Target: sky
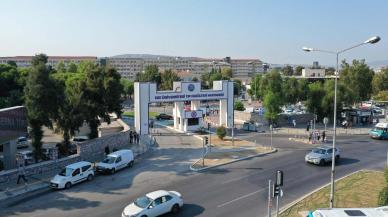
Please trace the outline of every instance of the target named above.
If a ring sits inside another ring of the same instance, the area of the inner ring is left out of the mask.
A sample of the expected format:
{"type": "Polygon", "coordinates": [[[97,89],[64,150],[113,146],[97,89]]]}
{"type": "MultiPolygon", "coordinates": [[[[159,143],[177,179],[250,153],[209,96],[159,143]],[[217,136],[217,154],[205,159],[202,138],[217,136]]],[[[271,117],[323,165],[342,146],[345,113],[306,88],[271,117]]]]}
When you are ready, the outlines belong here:
{"type": "Polygon", "coordinates": [[[88,55],[102,57],[123,54],[151,54],[221,58],[228,56],[232,58],[258,58],[266,62],[284,64],[310,64],[315,60],[324,65],[334,65],[335,56],[327,54],[303,52],[301,48],[305,46],[329,50],[339,50],[362,42],[372,36],[378,35],[382,39],[378,44],[361,46],[344,54],[339,58],[349,60],[356,59],[364,59],[368,62],[388,59],[388,0],[341,0],[173,0],[14,0],[0,0],[0,17],[2,29],[0,33],[0,56],[33,55],[39,53],[50,55],[88,55]]]}

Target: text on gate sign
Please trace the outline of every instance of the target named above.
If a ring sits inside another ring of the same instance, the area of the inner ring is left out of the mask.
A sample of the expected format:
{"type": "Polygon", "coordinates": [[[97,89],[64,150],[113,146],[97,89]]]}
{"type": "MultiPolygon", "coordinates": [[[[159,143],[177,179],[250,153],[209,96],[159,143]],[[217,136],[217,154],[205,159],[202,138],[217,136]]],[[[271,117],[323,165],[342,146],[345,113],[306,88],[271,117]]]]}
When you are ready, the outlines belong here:
{"type": "Polygon", "coordinates": [[[177,99],[191,99],[211,97],[224,97],[224,93],[201,93],[197,94],[185,94],[167,95],[159,95],[155,96],[155,100],[160,100],[177,99]]]}

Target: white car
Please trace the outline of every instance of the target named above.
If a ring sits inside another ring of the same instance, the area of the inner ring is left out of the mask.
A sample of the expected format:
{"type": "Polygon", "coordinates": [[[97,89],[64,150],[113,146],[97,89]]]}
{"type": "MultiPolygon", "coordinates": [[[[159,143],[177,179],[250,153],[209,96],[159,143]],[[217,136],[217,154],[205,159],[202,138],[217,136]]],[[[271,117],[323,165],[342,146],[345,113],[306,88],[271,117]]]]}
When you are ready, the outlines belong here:
{"type": "Polygon", "coordinates": [[[173,213],[177,213],[183,205],[183,200],[181,194],[175,191],[158,190],[147,194],[144,196],[137,199],[132,203],[127,206],[122,213],[122,217],[154,217],[165,214],[170,212],[173,213]]]}
{"type": "Polygon", "coordinates": [[[25,137],[19,137],[17,140],[17,146],[18,150],[20,148],[27,148],[29,145],[28,139],[25,137]]]}
{"type": "Polygon", "coordinates": [[[132,167],[134,163],[134,156],[132,150],[127,149],[123,149],[112,153],[108,155],[107,156],[103,161],[98,163],[96,166],[96,170],[97,172],[106,173],[108,172],[112,174],[119,170],[124,168],[127,167],[132,167]]]}
{"type": "Polygon", "coordinates": [[[72,185],[85,181],[89,181],[93,180],[94,175],[94,171],[92,165],[92,163],[84,161],[81,161],[67,166],[57,175],[50,181],[50,187],[56,189],[67,189],[71,187],[72,185]]]}

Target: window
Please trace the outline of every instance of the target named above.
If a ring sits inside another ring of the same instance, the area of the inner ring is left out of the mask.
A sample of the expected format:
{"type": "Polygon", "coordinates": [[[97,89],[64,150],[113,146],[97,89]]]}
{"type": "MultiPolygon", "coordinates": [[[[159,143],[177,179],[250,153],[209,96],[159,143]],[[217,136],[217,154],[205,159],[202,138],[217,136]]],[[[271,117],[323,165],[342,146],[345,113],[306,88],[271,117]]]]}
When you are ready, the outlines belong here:
{"type": "Polygon", "coordinates": [[[83,166],[82,169],[83,172],[87,171],[91,166],[92,165],[85,165],[87,166],[83,166]]]}
{"type": "Polygon", "coordinates": [[[162,197],[155,199],[152,204],[154,207],[163,203],[162,198],[162,197]]]}
{"type": "Polygon", "coordinates": [[[345,213],[349,216],[355,216],[359,217],[362,216],[367,216],[360,210],[344,210],[345,213]]]}
{"type": "Polygon", "coordinates": [[[117,163],[121,162],[122,158],[121,160],[121,156],[117,157],[115,162],[117,163]]]}
{"type": "Polygon", "coordinates": [[[198,125],[199,123],[199,118],[188,118],[188,126],[198,125]]]}
{"type": "Polygon", "coordinates": [[[162,202],[164,203],[172,199],[172,197],[168,195],[163,197],[162,198],[162,202]]]}
{"type": "Polygon", "coordinates": [[[80,174],[80,170],[78,167],[77,169],[73,171],[72,175],[73,177],[79,174],[80,174]]]}

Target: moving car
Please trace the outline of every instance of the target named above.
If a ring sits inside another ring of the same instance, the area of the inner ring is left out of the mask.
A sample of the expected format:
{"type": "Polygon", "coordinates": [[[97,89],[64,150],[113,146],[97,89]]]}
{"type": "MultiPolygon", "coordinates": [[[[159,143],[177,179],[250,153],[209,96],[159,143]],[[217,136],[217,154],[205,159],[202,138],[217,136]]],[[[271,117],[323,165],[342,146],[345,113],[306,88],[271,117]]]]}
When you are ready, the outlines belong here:
{"type": "MultiPolygon", "coordinates": [[[[305,157],[305,161],[308,163],[311,163],[323,166],[324,165],[328,162],[332,162],[332,158],[333,148],[329,146],[322,146],[312,150],[311,152],[307,153],[305,157]]],[[[336,162],[339,160],[340,156],[340,152],[338,148],[335,148],[335,160],[336,162]]]]}
{"type": "Polygon", "coordinates": [[[165,214],[170,212],[173,213],[177,213],[183,205],[183,200],[181,194],[175,191],[158,190],[147,194],[144,196],[137,199],[132,203],[125,207],[124,211],[122,213],[122,217],[153,217],[165,214]]]}
{"type": "Polygon", "coordinates": [[[71,187],[72,185],[85,181],[89,181],[93,180],[94,175],[94,171],[92,165],[92,163],[84,161],[81,161],[67,166],[57,175],[50,181],[50,187],[56,189],[67,189],[71,187]]]}
{"type": "Polygon", "coordinates": [[[157,120],[173,120],[173,117],[170,115],[163,113],[161,113],[155,117],[157,120]]]}
{"type": "Polygon", "coordinates": [[[370,208],[343,208],[323,209],[319,209],[313,212],[309,213],[308,217],[347,217],[351,216],[364,217],[388,217],[388,206],[384,206],[386,207],[370,208]]]}
{"type": "Polygon", "coordinates": [[[127,167],[132,167],[134,163],[134,156],[132,150],[127,149],[123,149],[112,153],[108,155],[107,156],[103,161],[98,163],[96,166],[96,171],[105,173],[108,172],[112,174],[119,170],[124,168],[127,167]]]}
{"type": "Polygon", "coordinates": [[[374,139],[388,139],[388,123],[377,123],[373,129],[369,132],[370,137],[374,139]]]}

